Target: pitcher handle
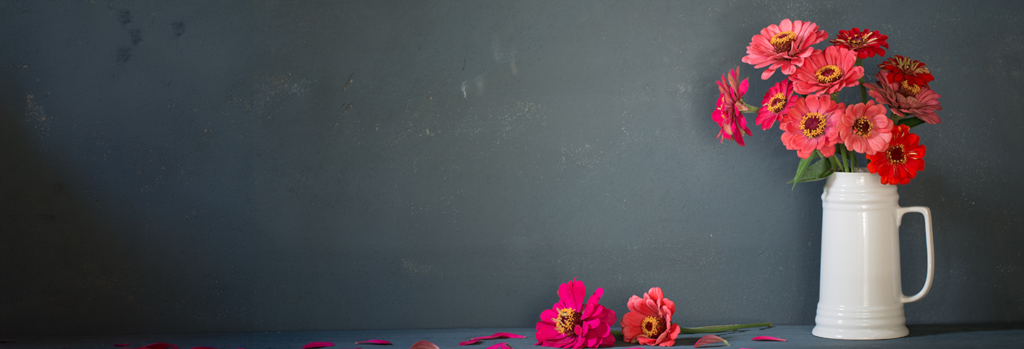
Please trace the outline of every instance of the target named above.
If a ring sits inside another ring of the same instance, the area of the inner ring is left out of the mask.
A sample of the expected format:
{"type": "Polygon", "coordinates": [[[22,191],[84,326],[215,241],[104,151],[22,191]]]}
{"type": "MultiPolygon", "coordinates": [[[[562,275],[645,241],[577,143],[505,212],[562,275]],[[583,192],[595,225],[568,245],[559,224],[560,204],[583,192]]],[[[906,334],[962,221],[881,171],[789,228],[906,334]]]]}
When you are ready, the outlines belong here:
{"type": "Polygon", "coordinates": [[[924,297],[929,292],[932,285],[934,272],[934,259],[933,236],[931,223],[932,221],[929,208],[922,206],[914,206],[912,207],[899,207],[897,210],[897,227],[901,223],[903,215],[912,212],[922,213],[924,220],[926,233],[927,261],[927,275],[922,289],[916,294],[910,297],[901,294],[901,299],[902,303],[909,303],[914,302],[924,297]]]}

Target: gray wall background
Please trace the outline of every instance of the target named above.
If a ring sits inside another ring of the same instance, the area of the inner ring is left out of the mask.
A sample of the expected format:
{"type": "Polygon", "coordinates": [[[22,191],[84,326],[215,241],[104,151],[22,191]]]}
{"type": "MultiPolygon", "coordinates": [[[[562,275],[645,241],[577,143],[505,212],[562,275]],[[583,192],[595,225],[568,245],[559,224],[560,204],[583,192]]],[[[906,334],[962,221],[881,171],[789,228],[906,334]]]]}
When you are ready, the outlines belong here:
{"type": "MultiPolygon", "coordinates": [[[[915,128],[928,149],[926,170],[900,189],[901,205],[929,205],[934,215],[937,276],[931,294],[906,308],[908,323],[1003,323],[1024,321],[1024,273],[1020,135],[1024,128],[1020,110],[1024,52],[1021,2],[875,2],[697,1],[693,2],[289,1],[3,1],[0,9],[0,335],[268,331],[533,326],[539,313],[557,300],[557,285],[578,276],[589,288],[605,287],[602,303],[623,315],[628,297],[659,285],[677,305],[676,321],[686,326],[768,321],[778,324],[812,324],[817,299],[822,182],[788,186],[798,158],[779,143],[781,131],[756,128],[746,147],[718,143],[712,115],[719,76],[737,65],[750,80],[752,105],[781,77],[761,82],[758,70],[740,62],[750,38],[766,25],[790,18],[816,22],[832,35],[854,26],[889,34],[889,52],[925,61],[937,77],[932,86],[943,97],[942,125],[915,128]]],[[[916,292],[924,281],[922,218],[908,215],[902,234],[905,293],[916,292]]],[[[872,75],[881,58],[866,60],[872,75]]]]}

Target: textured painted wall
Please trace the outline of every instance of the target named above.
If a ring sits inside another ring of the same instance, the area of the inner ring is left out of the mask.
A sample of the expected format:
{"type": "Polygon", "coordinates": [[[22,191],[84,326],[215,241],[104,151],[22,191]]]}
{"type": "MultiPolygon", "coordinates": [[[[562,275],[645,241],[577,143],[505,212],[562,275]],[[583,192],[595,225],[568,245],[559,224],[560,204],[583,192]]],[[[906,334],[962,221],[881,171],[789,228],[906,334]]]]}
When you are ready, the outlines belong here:
{"type": "MultiPolygon", "coordinates": [[[[718,76],[737,65],[750,80],[754,103],[779,77],[763,82],[758,70],[740,62],[750,38],[766,25],[788,18],[817,22],[829,33],[864,26],[889,35],[890,52],[925,61],[938,79],[931,86],[943,97],[942,125],[916,128],[928,150],[926,170],[900,190],[902,205],[929,205],[935,217],[936,282],[930,295],[906,308],[909,323],[1024,322],[1024,271],[1020,142],[1024,7],[1018,2],[568,2],[309,2],[277,1],[193,2],[119,1],[41,2],[4,0],[0,8],[0,334],[152,333],[512,326],[533,326],[540,311],[555,303],[557,285],[578,276],[590,288],[605,287],[603,303],[622,315],[627,297],[659,285],[678,306],[677,320],[686,326],[769,321],[778,324],[812,324],[817,298],[822,182],[788,186],[797,161],[779,142],[780,130],[756,131],[744,147],[718,143],[712,117],[718,76]]],[[[911,294],[924,282],[922,219],[908,217],[903,229],[904,289],[911,294]]]]}

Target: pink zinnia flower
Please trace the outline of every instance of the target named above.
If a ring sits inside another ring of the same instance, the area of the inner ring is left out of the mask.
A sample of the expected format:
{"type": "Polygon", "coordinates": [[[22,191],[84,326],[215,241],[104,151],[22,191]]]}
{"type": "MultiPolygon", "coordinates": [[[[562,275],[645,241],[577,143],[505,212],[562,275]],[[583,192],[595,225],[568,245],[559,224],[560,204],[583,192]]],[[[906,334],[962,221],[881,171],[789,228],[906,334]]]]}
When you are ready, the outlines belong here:
{"type": "Polygon", "coordinates": [[[798,21],[793,22],[785,18],[779,25],[772,24],[761,30],[760,34],[752,37],[752,41],[747,48],[747,55],[741,59],[745,63],[752,64],[757,68],[768,67],[762,74],[761,79],[766,80],[772,76],[776,70],[781,68],[783,74],[790,75],[815,51],[811,46],[828,38],[828,33],[822,30],[815,23],[798,21]]]}
{"type": "Polygon", "coordinates": [[[794,106],[782,121],[780,127],[784,132],[781,139],[788,150],[796,150],[799,157],[805,159],[809,157],[814,150],[819,150],[826,158],[835,154],[835,145],[839,140],[837,124],[840,117],[844,112],[845,104],[832,101],[830,97],[826,96],[810,96],[798,99],[794,106]]]}
{"type": "Polygon", "coordinates": [[[681,330],[678,324],[672,323],[672,317],[675,311],[674,302],[664,297],[662,290],[657,287],[653,287],[641,298],[635,295],[630,298],[627,305],[630,312],[624,315],[621,324],[624,341],[631,343],[639,343],[645,345],[672,347],[681,330]]]}
{"type": "Polygon", "coordinates": [[[551,308],[543,311],[536,326],[537,345],[562,348],[592,348],[614,346],[615,340],[610,328],[616,319],[615,312],[598,304],[603,292],[603,288],[597,288],[586,304],[584,304],[585,287],[583,283],[574,279],[568,283],[562,284],[559,288],[558,293],[560,301],[551,308]]]}
{"type": "Polygon", "coordinates": [[[896,116],[905,117],[909,115],[914,116],[929,124],[937,124],[941,122],[941,118],[935,112],[943,109],[938,100],[940,96],[928,87],[919,85],[915,85],[906,80],[900,82],[890,83],[888,77],[891,73],[885,70],[881,70],[876,75],[877,83],[866,83],[865,87],[870,95],[879,103],[887,105],[896,116]]]}
{"type": "Polygon", "coordinates": [[[892,136],[893,123],[886,115],[886,108],[870,100],[867,104],[861,103],[848,106],[845,112],[840,118],[838,125],[840,137],[847,148],[868,155],[872,155],[887,148],[892,136]]]}
{"type": "Polygon", "coordinates": [[[885,53],[884,48],[889,48],[887,41],[887,36],[881,34],[877,31],[871,31],[865,28],[863,32],[858,28],[852,28],[850,31],[842,30],[837,34],[837,38],[829,41],[835,45],[840,45],[851,50],[857,52],[858,58],[863,59],[877,55],[882,57],[885,53]]]}
{"type": "Polygon", "coordinates": [[[824,93],[830,94],[835,93],[846,87],[856,86],[860,82],[857,80],[864,76],[864,68],[860,66],[855,66],[857,56],[853,51],[839,46],[829,46],[823,51],[814,52],[790,78],[794,83],[795,92],[802,94],[812,94],[820,95],[824,93]]]}
{"type": "Polygon", "coordinates": [[[783,80],[771,87],[764,97],[755,122],[762,127],[763,131],[772,127],[776,121],[781,120],[784,116],[795,103],[799,96],[793,93],[794,88],[790,80],[783,80]]]}
{"type": "Polygon", "coordinates": [[[735,140],[740,146],[744,146],[743,135],[744,131],[748,136],[752,134],[747,126],[747,122],[742,114],[743,111],[749,110],[742,98],[747,91],[748,87],[748,82],[746,78],[741,82],[738,81],[739,66],[733,70],[729,70],[728,79],[724,73],[722,76],[722,81],[717,82],[720,93],[716,109],[713,113],[713,120],[720,125],[721,130],[718,136],[721,142],[726,139],[735,140]]]}

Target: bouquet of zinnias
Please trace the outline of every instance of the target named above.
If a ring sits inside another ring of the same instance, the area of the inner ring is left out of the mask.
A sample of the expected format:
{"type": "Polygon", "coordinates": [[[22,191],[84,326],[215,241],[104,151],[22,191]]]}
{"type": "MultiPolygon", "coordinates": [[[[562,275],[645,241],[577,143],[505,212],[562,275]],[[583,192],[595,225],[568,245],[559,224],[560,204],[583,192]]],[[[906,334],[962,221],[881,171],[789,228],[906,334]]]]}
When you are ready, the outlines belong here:
{"type": "Polygon", "coordinates": [[[880,175],[882,184],[907,184],[924,166],[925,146],[919,144],[919,137],[910,132],[910,128],[926,123],[937,124],[941,121],[936,112],[942,109],[938,101],[939,95],[930,89],[929,84],[934,78],[923,62],[896,55],[879,64],[874,83],[866,83],[863,60],[878,55],[880,59],[889,47],[886,36],[867,29],[841,30],[830,46],[822,50],[812,47],[828,38],[829,34],[813,23],[785,19],[778,25],[772,24],[753,37],[742,60],[758,69],[765,68],[760,78],[767,81],[778,70],[788,77],[772,86],[764,96],[759,108],[743,101],[748,88],[747,78],[739,82],[739,67],[724,74],[718,83],[720,94],[712,119],[722,128],[717,138],[732,140],[743,146],[743,134],[752,135],[743,113],[757,113],[755,123],[766,131],[778,121],[782,133],[781,140],[788,150],[795,150],[801,159],[792,183],[812,181],[826,178],[834,172],[852,172],[858,167],[856,153],[863,153],[868,161],[867,171],[880,175]],[[847,105],[838,101],[839,92],[850,87],[859,87],[862,103],[847,105]]]}

